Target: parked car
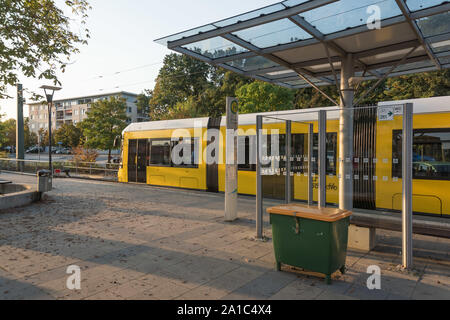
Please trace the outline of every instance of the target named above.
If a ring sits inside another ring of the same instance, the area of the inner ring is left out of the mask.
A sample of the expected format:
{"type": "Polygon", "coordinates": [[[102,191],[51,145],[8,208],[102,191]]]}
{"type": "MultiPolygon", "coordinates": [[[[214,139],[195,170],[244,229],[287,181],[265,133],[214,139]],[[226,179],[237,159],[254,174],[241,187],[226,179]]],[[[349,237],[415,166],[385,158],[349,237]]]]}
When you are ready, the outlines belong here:
{"type": "Polygon", "coordinates": [[[55,153],[58,154],[70,154],[72,153],[70,148],[64,147],[60,148],[58,148],[55,153]]]}
{"type": "Polygon", "coordinates": [[[26,153],[33,153],[44,152],[45,150],[45,148],[40,146],[33,146],[31,147],[26,150],[26,153]]]}
{"type": "Polygon", "coordinates": [[[9,153],[15,153],[16,149],[15,146],[9,146],[2,148],[2,151],[5,151],[9,153]]]}
{"type": "Polygon", "coordinates": [[[112,163],[114,163],[119,164],[121,161],[120,157],[116,157],[112,159],[112,163]]]}

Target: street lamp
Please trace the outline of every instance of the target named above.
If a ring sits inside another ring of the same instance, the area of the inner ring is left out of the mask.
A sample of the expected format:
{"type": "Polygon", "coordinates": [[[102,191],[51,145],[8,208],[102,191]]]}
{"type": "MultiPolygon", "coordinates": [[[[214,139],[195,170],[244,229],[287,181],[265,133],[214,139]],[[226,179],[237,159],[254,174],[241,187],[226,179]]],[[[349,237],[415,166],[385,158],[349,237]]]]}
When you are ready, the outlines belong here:
{"type": "Polygon", "coordinates": [[[51,128],[52,120],[52,109],[54,92],[62,89],[59,87],[43,85],[39,89],[43,89],[45,94],[48,105],[48,123],[49,145],[49,167],[50,175],[53,176],[52,159],[52,126],[51,128]]]}

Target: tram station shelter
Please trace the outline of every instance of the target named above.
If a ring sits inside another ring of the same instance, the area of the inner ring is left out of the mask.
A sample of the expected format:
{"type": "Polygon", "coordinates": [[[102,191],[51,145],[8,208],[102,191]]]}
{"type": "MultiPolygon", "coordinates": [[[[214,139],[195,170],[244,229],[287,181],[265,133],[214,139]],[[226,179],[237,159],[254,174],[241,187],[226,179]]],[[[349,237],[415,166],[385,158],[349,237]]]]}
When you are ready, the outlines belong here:
{"type": "MultiPolygon", "coordinates": [[[[288,0],[269,6],[156,40],[170,49],[249,77],[290,88],[302,88],[310,86],[320,91],[320,86],[335,85],[340,89],[341,98],[340,105],[344,108],[351,108],[370,92],[363,93],[358,97],[354,97],[354,85],[361,81],[378,79],[376,85],[386,78],[412,73],[439,70],[450,67],[450,2],[441,0],[288,0]]],[[[352,153],[352,125],[351,112],[343,113],[340,119],[341,138],[340,142],[340,159],[352,153]]],[[[340,180],[340,205],[342,209],[352,209],[352,198],[345,195],[352,194],[352,185],[345,179],[340,180]]],[[[351,172],[352,167],[340,161],[340,172],[344,175],[351,172]]],[[[327,96],[337,106],[338,102],[327,96]]]]}
{"type": "MultiPolygon", "coordinates": [[[[162,38],[155,41],[175,51],[252,78],[290,88],[313,87],[342,110],[339,119],[339,172],[343,176],[352,174],[352,164],[344,161],[344,157],[351,157],[353,146],[353,112],[342,112],[357,105],[387,77],[438,70],[450,67],[450,3],[445,0],[287,0],[269,6],[162,38]],[[355,87],[363,80],[376,80],[374,86],[355,97],[355,87]],[[336,85],[340,94],[340,102],[326,95],[320,87],[336,85]]],[[[352,209],[353,180],[339,179],[339,204],[341,209],[352,209]]]]}

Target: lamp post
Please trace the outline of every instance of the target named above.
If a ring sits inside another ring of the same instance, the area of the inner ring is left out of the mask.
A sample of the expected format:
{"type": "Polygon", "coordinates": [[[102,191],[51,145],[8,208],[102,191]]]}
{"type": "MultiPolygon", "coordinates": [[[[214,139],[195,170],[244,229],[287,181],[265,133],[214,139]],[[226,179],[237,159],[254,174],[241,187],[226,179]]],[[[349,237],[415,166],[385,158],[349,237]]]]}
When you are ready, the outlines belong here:
{"type": "MultiPolygon", "coordinates": [[[[48,106],[48,123],[49,145],[49,167],[50,175],[53,176],[52,159],[52,109],[54,92],[62,89],[59,87],[43,85],[39,88],[43,89],[45,94],[48,106]]],[[[56,118],[56,113],[55,116],[56,118]]]]}

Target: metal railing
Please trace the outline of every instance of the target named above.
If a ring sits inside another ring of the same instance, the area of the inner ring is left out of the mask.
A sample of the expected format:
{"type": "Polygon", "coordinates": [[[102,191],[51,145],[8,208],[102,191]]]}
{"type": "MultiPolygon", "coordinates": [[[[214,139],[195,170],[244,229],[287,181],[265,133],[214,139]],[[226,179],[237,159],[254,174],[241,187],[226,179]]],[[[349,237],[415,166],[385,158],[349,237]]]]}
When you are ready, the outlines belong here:
{"type": "MultiPolygon", "coordinates": [[[[111,181],[117,181],[118,172],[120,164],[113,163],[109,164],[105,162],[82,162],[70,160],[57,160],[52,162],[54,171],[54,177],[67,177],[91,179],[97,179],[111,181]]],[[[0,170],[7,171],[27,173],[32,174],[36,174],[39,170],[48,169],[48,161],[30,160],[20,160],[16,159],[0,158],[0,170]]]]}

